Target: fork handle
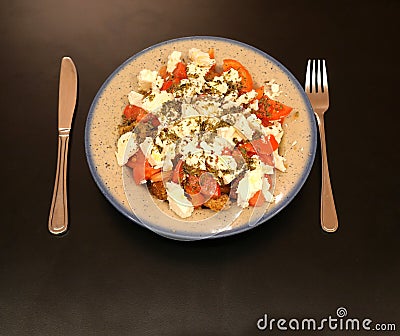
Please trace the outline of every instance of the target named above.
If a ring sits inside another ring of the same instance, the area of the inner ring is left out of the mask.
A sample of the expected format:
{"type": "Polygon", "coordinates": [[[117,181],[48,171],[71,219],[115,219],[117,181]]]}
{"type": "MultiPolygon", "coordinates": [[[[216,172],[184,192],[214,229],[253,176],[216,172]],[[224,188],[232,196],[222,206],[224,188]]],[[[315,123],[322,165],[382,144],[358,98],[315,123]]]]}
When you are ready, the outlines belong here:
{"type": "Polygon", "coordinates": [[[57,235],[64,233],[67,229],[68,225],[67,191],[67,186],[66,182],[67,178],[67,160],[68,154],[69,132],[60,133],[58,137],[58,152],[56,176],[55,181],[51,206],[48,225],[48,228],[51,233],[57,235]]]}
{"type": "Polygon", "coordinates": [[[322,166],[322,179],[321,202],[321,225],[324,231],[329,232],[335,232],[338,227],[338,220],[332,190],[330,179],[326,148],[325,130],[324,123],[324,117],[317,115],[317,119],[319,127],[320,139],[321,146],[322,166]]]}

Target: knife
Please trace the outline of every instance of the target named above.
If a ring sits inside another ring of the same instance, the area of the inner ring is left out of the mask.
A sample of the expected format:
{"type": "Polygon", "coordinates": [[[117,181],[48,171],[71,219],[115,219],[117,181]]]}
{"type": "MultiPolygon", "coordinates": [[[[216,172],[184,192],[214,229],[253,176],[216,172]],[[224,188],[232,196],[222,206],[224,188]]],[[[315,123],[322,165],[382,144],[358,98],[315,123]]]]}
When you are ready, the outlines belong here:
{"type": "Polygon", "coordinates": [[[70,57],[63,57],[61,64],[59,87],[58,125],[58,151],[56,175],[48,224],[48,228],[51,233],[56,235],[64,233],[68,227],[67,189],[67,167],[68,147],[70,131],[75,108],[77,92],[77,73],[74,63],[70,57]]]}

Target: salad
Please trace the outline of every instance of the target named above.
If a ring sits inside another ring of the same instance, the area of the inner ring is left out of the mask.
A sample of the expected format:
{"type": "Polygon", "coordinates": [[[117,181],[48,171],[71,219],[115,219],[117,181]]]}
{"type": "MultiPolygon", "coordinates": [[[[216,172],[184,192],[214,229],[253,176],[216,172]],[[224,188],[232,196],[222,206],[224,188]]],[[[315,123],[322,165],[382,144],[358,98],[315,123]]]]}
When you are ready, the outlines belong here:
{"type": "Polygon", "coordinates": [[[190,217],[196,208],[208,208],[215,211],[226,209],[234,203],[241,208],[256,207],[273,201],[273,178],[276,170],[285,171],[285,158],[279,154],[279,148],[284,132],[281,124],[293,109],[279,102],[280,87],[273,79],[261,86],[254,85],[250,72],[238,60],[224,59],[221,64],[217,64],[213,48],[205,52],[192,47],[184,57],[181,51],[174,51],[169,55],[165,65],[157,70],[142,69],[138,75],[138,88],[128,93],[128,103],[123,111],[117,144],[116,157],[119,165],[131,168],[134,181],[147,186],[151,194],[157,199],[168,202],[170,209],[182,218],[190,217]]]}

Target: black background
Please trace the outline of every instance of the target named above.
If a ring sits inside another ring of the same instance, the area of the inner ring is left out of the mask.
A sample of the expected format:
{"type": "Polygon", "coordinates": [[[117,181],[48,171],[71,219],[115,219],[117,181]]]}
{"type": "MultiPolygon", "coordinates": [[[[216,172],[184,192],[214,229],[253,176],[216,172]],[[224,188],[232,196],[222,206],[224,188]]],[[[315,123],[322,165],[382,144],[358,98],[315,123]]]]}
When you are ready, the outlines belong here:
{"type": "MultiPolygon", "coordinates": [[[[265,314],[272,318],[322,318],[336,315],[336,308],[345,307],[350,318],[371,318],[376,323],[395,323],[400,330],[399,203],[398,153],[399,149],[399,63],[398,42],[400,6],[398,1],[198,1],[171,0],[167,1],[90,0],[84,1],[15,0],[1,2],[0,26],[1,64],[1,121],[0,335],[278,335],[290,333],[281,331],[258,331],[256,321],[265,314]],[[167,39],[193,35],[221,36],[241,41],[263,50],[284,64],[300,82],[304,81],[307,58],[325,58],[328,64],[331,106],[325,118],[331,176],[341,228],[334,235],[321,231],[319,220],[319,202],[321,171],[319,148],[309,178],[293,202],[270,221],[248,232],[228,238],[188,243],[165,239],[129,221],[108,203],[97,188],[89,172],[84,153],[84,127],[91,102],[102,83],[119,64],[140,50],[167,39]],[[79,75],[79,95],[69,152],[69,180],[70,231],[62,237],[54,237],[46,230],[56,166],[58,80],[60,59],[67,55],[74,59],[79,75]]],[[[296,331],[294,335],[395,335],[390,332],[331,332],[326,327],[323,333],[296,331]]]]}

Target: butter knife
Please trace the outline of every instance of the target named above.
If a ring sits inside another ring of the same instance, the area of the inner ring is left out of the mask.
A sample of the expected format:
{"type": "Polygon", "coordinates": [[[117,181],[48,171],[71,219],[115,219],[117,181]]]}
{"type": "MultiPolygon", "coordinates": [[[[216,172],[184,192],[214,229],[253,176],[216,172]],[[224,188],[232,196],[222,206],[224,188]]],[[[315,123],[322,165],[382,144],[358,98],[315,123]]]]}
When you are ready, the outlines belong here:
{"type": "Polygon", "coordinates": [[[64,233],[68,227],[67,187],[67,168],[68,146],[71,127],[73,117],[76,103],[77,91],[77,74],[75,66],[71,58],[67,57],[63,57],[61,64],[59,87],[58,123],[58,150],[57,165],[55,181],[52,200],[49,217],[48,228],[51,233],[56,235],[64,233]]]}

